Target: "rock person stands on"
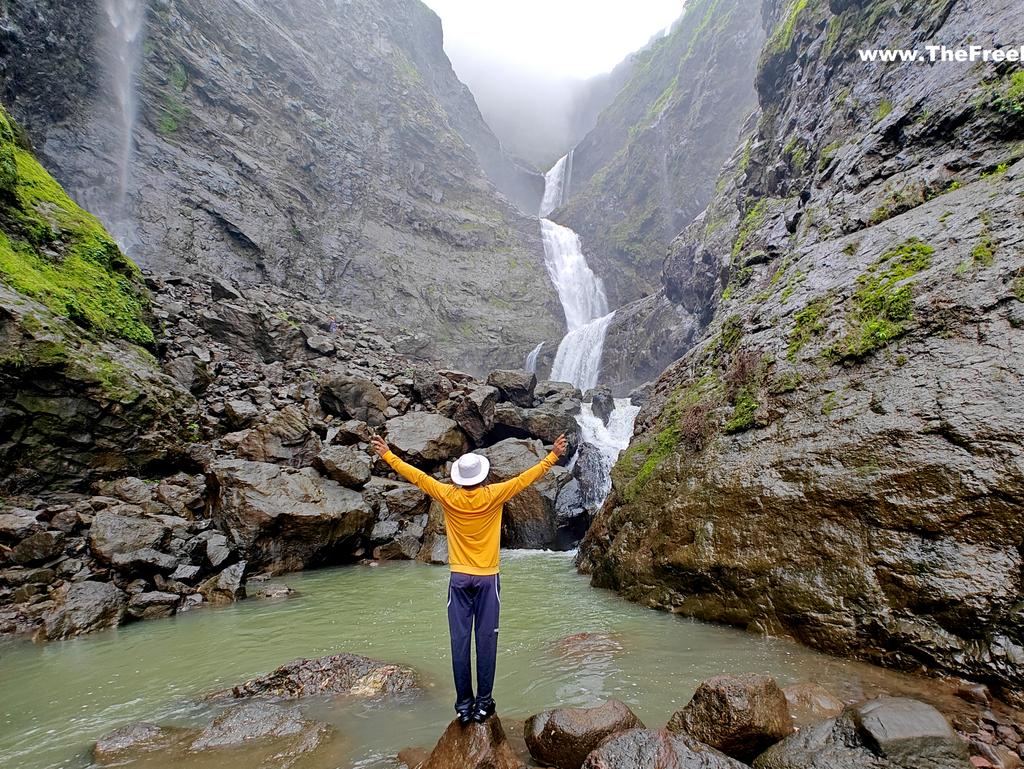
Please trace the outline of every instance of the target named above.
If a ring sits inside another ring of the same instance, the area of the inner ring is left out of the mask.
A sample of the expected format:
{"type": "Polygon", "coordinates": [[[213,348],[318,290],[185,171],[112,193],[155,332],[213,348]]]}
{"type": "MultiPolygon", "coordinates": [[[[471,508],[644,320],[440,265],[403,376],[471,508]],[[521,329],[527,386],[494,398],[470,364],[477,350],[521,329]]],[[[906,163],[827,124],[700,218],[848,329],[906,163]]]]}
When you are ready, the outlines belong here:
{"type": "Polygon", "coordinates": [[[444,511],[449,545],[450,578],[447,609],[451,642],[453,672],[457,695],[455,707],[461,724],[466,725],[472,720],[483,722],[496,710],[492,696],[496,659],[500,596],[499,551],[503,504],[541,478],[567,450],[567,439],[562,435],[555,441],[553,450],[540,462],[516,477],[500,483],[482,485],[489,472],[489,459],[474,453],[463,454],[452,466],[451,475],[454,485],[440,482],[398,458],[381,437],[372,438],[373,449],[399,474],[439,503],[444,511]],[[478,696],[473,695],[470,654],[470,640],[475,622],[478,696]]]}

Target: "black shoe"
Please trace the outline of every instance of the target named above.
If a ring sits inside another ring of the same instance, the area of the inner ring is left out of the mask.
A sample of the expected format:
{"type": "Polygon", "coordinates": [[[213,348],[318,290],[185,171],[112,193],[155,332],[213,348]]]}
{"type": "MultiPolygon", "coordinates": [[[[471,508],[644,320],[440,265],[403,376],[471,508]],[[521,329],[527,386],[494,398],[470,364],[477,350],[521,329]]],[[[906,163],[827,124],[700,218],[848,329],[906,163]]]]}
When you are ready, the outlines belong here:
{"type": "Polygon", "coordinates": [[[485,702],[479,700],[473,709],[472,716],[473,721],[480,723],[485,722],[491,715],[495,713],[496,706],[493,698],[485,702]]]}
{"type": "Polygon", "coordinates": [[[457,702],[455,708],[460,726],[466,726],[472,722],[473,718],[473,712],[475,708],[475,700],[471,699],[470,700],[457,702]]]}
{"type": "Polygon", "coordinates": [[[459,724],[464,727],[469,725],[473,720],[473,713],[467,710],[465,711],[458,711],[458,716],[457,716],[459,724]]]}

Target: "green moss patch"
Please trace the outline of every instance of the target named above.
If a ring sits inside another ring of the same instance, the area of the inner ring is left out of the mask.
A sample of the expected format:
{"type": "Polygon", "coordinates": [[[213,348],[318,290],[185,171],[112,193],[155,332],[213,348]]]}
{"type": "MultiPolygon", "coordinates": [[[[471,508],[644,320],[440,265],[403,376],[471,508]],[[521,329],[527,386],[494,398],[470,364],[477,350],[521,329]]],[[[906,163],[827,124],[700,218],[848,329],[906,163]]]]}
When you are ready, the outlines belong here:
{"type": "Polygon", "coordinates": [[[787,351],[787,358],[791,361],[795,361],[798,354],[803,347],[813,339],[821,335],[826,330],[827,325],[824,321],[825,314],[829,307],[828,299],[820,298],[810,303],[794,315],[795,322],[794,327],[789,336],[787,351]]]}
{"type": "Polygon", "coordinates": [[[141,286],[138,268],[121,251],[96,218],[79,207],[26,149],[16,144],[13,123],[6,112],[0,107],[0,278],[17,291],[41,302],[53,311],[102,336],[123,338],[146,346],[154,342],[153,332],[142,319],[148,300],[141,286]]]}
{"type": "Polygon", "coordinates": [[[852,298],[852,307],[848,316],[849,331],[827,351],[827,356],[836,361],[856,361],[904,334],[913,316],[913,285],[906,280],[930,266],[934,248],[915,238],[911,238],[895,248],[887,252],[857,279],[858,287],[852,298]]]}

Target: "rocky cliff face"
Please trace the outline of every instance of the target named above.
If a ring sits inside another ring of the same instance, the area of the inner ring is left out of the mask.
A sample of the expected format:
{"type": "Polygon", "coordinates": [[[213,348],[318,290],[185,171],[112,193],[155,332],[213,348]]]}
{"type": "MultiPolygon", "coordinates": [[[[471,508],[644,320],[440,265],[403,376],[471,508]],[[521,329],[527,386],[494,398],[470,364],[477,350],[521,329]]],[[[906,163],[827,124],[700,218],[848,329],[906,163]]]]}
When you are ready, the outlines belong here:
{"type": "MultiPolygon", "coordinates": [[[[224,275],[246,284],[265,282],[295,286],[370,316],[391,331],[402,331],[400,349],[424,357],[445,356],[448,362],[474,369],[521,360],[538,339],[557,336],[561,327],[559,305],[542,266],[543,252],[536,224],[499,193],[485,173],[531,215],[541,192],[541,180],[510,163],[443,55],[439,20],[422,4],[408,0],[201,3],[190,0],[162,0],[149,5],[139,75],[139,110],[128,197],[133,224],[129,249],[142,265],[157,269],[224,275]]],[[[111,57],[99,32],[107,22],[97,3],[67,11],[61,3],[6,5],[0,66],[3,90],[49,167],[88,208],[108,210],[120,138],[103,63],[111,57]]]]}
{"type": "Polygon", "coordinates": [[[704,209],[713,194],[720,167],[734,148],[740,125],[754,107],[755,99],[752,87],[756,52],[764,36],[759,19],[742,0],[702,0],[688,4],[684,15],[670,34],[630,58],[630,79],[573,152],[569,204],[551,217],[580,233],[592,267],[604,280],[612,306],[619,306],[653,292],[659,287],[661,269],[669,242],[704,209]]]}
{"type": "Polygon", "coordinates": [[[793,2],[764,4],[769,35],[757,71],[760,117],[727,165],[709,210],[674,243],[665,266],[664,300],[677,310],[701,295],[710,297],[714,316],[691,350],[661,376],[641,414],[633,442],[614,470],[614,489],[580,551],[595,585],[613,587],[634,600],[680,613],[791,636],[820,649],[904,668],[947,672],[989,682],[1010,699],[1024,699],[1024,512],[1024,475],[1018,415],[1024,411],[1024,264],[1021,223],[1024,188],[1024,73],[1017,64],[862,64],[855,49],[1024,38],[1016,3],[793,2]]]}
{"type": "Polygon", "coordinates": [[[97,220],[77,206],[36,161],[20,137],[20,130],[0,107],[0,394],[0,489],[6,492],[46,486],[56,489],[84,485],[103,474],[145,469],[181,457],[195,405],[190,395],[161,371],[151,351],[155,349],[148,295],[137,267],[125,257],[97,220]]]}

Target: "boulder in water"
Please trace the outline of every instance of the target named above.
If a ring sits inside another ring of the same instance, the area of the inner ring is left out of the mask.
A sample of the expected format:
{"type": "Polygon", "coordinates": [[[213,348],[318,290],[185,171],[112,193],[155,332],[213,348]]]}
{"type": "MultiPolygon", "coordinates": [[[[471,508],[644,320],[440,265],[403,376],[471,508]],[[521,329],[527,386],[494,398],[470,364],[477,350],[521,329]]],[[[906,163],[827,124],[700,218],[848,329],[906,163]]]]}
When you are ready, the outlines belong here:
{"type": "Polygon", "coordinates": [[[246,598],[245,579],[246,561],[241,561],[225,569],[218,574],[205,581],[197,590],[207,602],[214,604],[221,604],[230,603],[246,598]]]}
{"type": "Polygon", "coordinates": [[[500,720],[497,715],[493,715],[482,724],[472,723],[467,726],[460,725],[456,719],[451,722],[425,762],[420,769],[525,769],[523,762],[516,756],[506,736],[500,720]]]}
{"type": "Polygon", "coordinates": [[[666,728],[674,732],[683,732],[708,745],[744,762],[751,761],[769,746],[792,733],[792,724],[786,697],[773,678],[758,673],[738,676],[725,675],[713,677],[701,683],[688,704],[671,716],[666,728]]]}
{"type": "Polygon", "coordinates": [[[359,546],[372,524],[372,513],[359,493],[322,477],[311,468],[296,470],[273,464],[223,458],[211,463],[208,472],[210,495],[210,516],[220,529],[228,531],[234,543],[254,567],[266,568],[274,572],[295,571],[311,566],[342,562],[359,546]]]}
{"type": "Polygon", "coordinates": [[[702,743],[683,733],[674,733],[667,730],[651,730],[636,728],[614,734],[588,755],[582,765],[582,769],[746,769],[745,765],[702,743]]]}
{"type": "Polygon", "coordinates": [[[145,721],[118,728],[98,740],[92,747],[92,759],[99,764],[120,763],[128,753],[136,754],[163,749],[170,740],[167,730],[145,721]]]}
{"type": "Polygon", "coordinates": [[[606,385],[599,385],[587,391],[582,401],[591,403],[591,410],[594,415],[600,419],[605,426],[607,426],[611,415],[615,408],[615,402],[610,388],[606,385]]]}
{"type": "Polygon", "coordinates": [[[755,769],[965,769],[969,766],[967,745],[953,730],[943,716],[931,706],[913,699],[881,697],[846,709],[837,717],[804,729],[769,748],[752,762],[755,769]]]}
{"type": "Polygon", "coordinates": [[[214,698],[228,696],[236,698],[267,697],[290,699],[315,696],[350,695],[361,697],[374,697],[398,695],[416,691],[421,687],[416,672],[407,666],[377,661],[357,654],[340,653],[313,659],[298,659],[284,665],[269,674],[252,679],[244,683],[214,694],[214,698]]]}
{"type": "Polygon", "coordinates": [[[70,584],[58,598],[56,606],[44,617],[44,623],[37,633],[38,640],[61,640],[80,634],[119,625],[125,615],[128,599],[124,592],[111,583],[86,581],[70,584]]]}
{"type": "Polygon", "coordinates": [[[524,732],[526,743],[533,758],[544,765],[564,769],[579,769],[588,755],[609,735],[630,729],[644,726],[628,706],[618,700],[612,699],[597,707],[585,708],[566,708],[550,710],[532,716],[526,721],[524,732]]]}
{"type": "Polygon", "coordinates": [[[591,517],[584,503],[580,485],[576,478],[571,478],[559,491],[555,501],[555,550],[569,550],[576,546],[585,534],[590,523],[591,517]]]}
{"type": "Polygon", "coordinates": [[[605,457],[597,446],[585,442],[580,445],[572,472],[574,477],[578,480],[581,497],[581,504],[587,511],[595,511],[600,507],[610,489],[611,483],[605,457]]]}

